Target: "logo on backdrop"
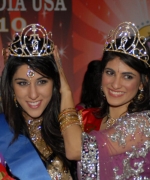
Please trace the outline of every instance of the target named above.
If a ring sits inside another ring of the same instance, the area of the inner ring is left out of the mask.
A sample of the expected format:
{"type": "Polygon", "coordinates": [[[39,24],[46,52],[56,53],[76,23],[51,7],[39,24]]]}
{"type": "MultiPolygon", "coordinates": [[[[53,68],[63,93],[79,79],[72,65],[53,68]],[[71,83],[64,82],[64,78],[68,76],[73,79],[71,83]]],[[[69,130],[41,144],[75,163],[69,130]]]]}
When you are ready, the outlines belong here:
{"type": "MultiPolygon", "coordinates": [[[[44,16],[44,13],[52,11],[67,11],[66,5],[65,4],[65,0],[31,0],[32,7],[33,11],[38,12],[42,10],[44,16]]],[[[0,12],[6,12],[4,11],[13,12],[23,12],[28,11],[28,9],[25,4],[25,0],[16,0],[16,2],[15,2],[12,0],[6,1],[8,0],[2,0],[1,4],[0,5],[0,12]]],[[[16,17],[11,20],[11,27],[14,31],[18,32],[21,31],[22,28],[26,26],[26,21],[24,18],[20,17],[16,17]],[[17,25],[19,22],[21,25],[21,26],[18,30],[17,25]]],[[[6,24],[7,19],[5,16],[5,15],[0,17],[0,32],[8,32],[9,30],[9,28],[7,26],[7,22],[6,24]]]]}

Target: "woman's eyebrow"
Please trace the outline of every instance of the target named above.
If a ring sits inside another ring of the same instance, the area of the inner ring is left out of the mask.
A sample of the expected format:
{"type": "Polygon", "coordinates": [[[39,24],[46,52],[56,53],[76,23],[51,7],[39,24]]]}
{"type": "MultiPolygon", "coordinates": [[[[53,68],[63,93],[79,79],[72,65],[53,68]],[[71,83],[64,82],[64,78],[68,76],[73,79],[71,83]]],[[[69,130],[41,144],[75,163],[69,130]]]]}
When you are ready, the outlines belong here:
{"type": "Polygon", "coordinates": [[[131,75],[136,76],[134,73],[130,72],[124,72],[121,74],[127,75],[131,75]]]}
{"type": "Polygon", "coordinates": [[[115,71],[113,69],[109,68],[105,67],[107,68],[104,68],[104,70],[110,70],[115,71]]]}
{"type": "Polygon", "coordinates": [[[28,81],[28,79],[22,78],[16,78],[13,80],[21,80],[28,81]]]}

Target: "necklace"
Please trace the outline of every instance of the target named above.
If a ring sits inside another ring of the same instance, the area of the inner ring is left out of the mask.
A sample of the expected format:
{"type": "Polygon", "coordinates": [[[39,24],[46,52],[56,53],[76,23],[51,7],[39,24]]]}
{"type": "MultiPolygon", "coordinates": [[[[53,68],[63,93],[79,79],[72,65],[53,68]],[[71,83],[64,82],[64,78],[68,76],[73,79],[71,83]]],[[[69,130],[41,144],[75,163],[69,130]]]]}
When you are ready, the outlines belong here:
{"type": "Polygon", "coordinates": [[[43,156],[46,160],[52,153],[52,149],[46,145],[46,144],[43,138],[42,139],[41,130],[41,126],[43,119],[44,118],[40,118],[34,119],[30,118],[27,114],[23,112],[23,115],[25,119],[25,121],[27,125],[29,133],[31,140],[38,150],[43,156]]]}
{"type": "Polygon", "coordinates": [[[32,141],[35,145],[41,154],[47,159],[52,152],[51,148],[48,146],[46,144],[42,137],[41,132],[41,127],[42,119],[28,119],[30,120],[26,120],[26,124],[27,124],[30,136],[30,137],[32,141]]]}
{"type": "Polygon", "coordinates": [[[112,118],[109,113],[107,116],[108,120],[106,122],[106,129],[110,128],[112,126],[116,123],[117,119],[112,118]]]}

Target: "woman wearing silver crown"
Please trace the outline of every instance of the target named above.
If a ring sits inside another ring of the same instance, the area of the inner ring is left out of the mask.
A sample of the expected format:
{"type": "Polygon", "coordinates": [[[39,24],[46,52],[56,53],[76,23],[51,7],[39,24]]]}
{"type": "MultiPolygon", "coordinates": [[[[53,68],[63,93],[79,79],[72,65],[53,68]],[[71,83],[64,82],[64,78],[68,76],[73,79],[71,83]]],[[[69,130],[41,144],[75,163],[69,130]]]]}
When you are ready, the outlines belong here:
{"type": "MultiPolygon", "coordinates": [[[[17,179],[24,180],[46,180],[50,179],[55,180],[67,180],[76,179],[76,167],[73,162],[69,161],[65,156],[65,152],[63,140],[59,127],[58,116],[60,112],[60,108],[68,108],[68,106],[64,104],[60,105],[61,97],[65,101],[71,94],[69,86],[63,88],[63,81],[61,82],[62,86],[60,90],[60,81],[59,70],[61,74],[61,66],[58,70],[54,57],[58,60],[60,60],[56,48],[54,52],[54,45],[45,28],[38,24],[31,24],[23,29],[21,35],[16,34],[15,40],[9,44],[10,55],[5,65],[2,75],[1,88],[3,109],[4,113],[0,115],[0,151],[4,157],[12,173],[17,179]]],[[[74,121],[78,121],[77,117],[74,117],[74,121]]]]}
{"type": "MultiPolygon", "coordinates": [[[[99,131],[93,131],[89,134],[83,133],[80,125],[74,125],[72,117],[75,113],[73,109],[64,109],[59,116],[60,127],[64,138],[67,158],[73,160],[79,160],[78,165],[78,175],[79,179],[102,180],[150,180],[150,101],[150,66],[148,49],[146,48],[145,39],[139,35],[138,30],[135,25],[129,22],[124,22],[118,26],[115,30],[110,33],[106,42],[102,59],[102,67],[101,90],[103,97],[101,101],[101,108],[98,116],[101,117],[101,125],[99,131]]],[[[68,98],[67,104],[72,108],[71,104],[72,100],[68,98]]]]}

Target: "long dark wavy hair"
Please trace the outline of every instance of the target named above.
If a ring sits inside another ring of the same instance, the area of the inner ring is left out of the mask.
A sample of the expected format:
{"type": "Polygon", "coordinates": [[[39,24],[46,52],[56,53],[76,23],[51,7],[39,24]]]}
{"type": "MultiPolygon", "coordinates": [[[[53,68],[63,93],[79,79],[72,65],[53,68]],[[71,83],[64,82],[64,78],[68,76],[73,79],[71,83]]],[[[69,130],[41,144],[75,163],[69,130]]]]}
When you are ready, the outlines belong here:
{"type": "Polygon", "coordinates": [[[15,73],[19,67],[25,64],[27,64],[31,69],[45,77],[53,80],[53,90],[51,99],[47,106],[42,115],[43,119],[41,129],[42,136],[47,145],[53,150],[53,154],[49,157],[49,162],[56,156],[58,156],[62,161],[65,167],[69,168],[73,177],[75,170],[72,165],[71,166],[72,162],[67,160],[65,156],[65,151],[63,139],[60,130],[58,120],[58,116],[60,112],[60,100],[61,96],[59,91],[60,89],[60,79],[59,74],[53,55],[48,55],[50,56],[36,57],[18,57],[10,56],[4,68],[2,75],[1,89],[3,109],[6,119],[13,130],[14,132],[14,138],[12,142],[12,143],[18,138],[19,134],[23,134],[29,138],[29,134],[28,129],[23,116],[21,107],[16,108],[18,107],[15,106],[14,97],[14,93],[12,85],[12,80],[15,73]],[[74,171],[73,173],[71,172],[74,171]]]}
{"type": "Polygon", "coordinates": [[[85,106],[85,108],[96,107],[100,107],[100,102],[101,98],[100,89],[101,71],[101,61],[99,60],[93,60],[88,64],[87,71],[85,73],[84,78],[82,83],[82,87],[80,99],[80,103],[83,103],[85,106]]]}
{"type": "MultiPolygon", "coordinates": [[[[121,61],[122,61],[130,67],[137,71],[140,75],[143,86],[144,91],[143,93],[144,97],[142,101],[138,100],[138,98],[137,98],[140,92],[139,89],[136,95],[129,105],[127,111],[129,112],[127,113],[139,112],[141,111],[150,109],[150,68],[142,61],[137,58],[133,57],[133,56],[118,52],[108,51],[103,52],[102,63],[101,69],[102,67],[102,74],[108,62],[112,60],[117,57],[119,57],[121,61]]],[[[103,98],[101,100],[101,108],[100,115],[101,117],[105,117],[108,113],[109,109],[109,106],[105,97],[103,96],[103,98]]],[[[103,95],[103,92],[101,90],[101,95],[103,95]]]]}

